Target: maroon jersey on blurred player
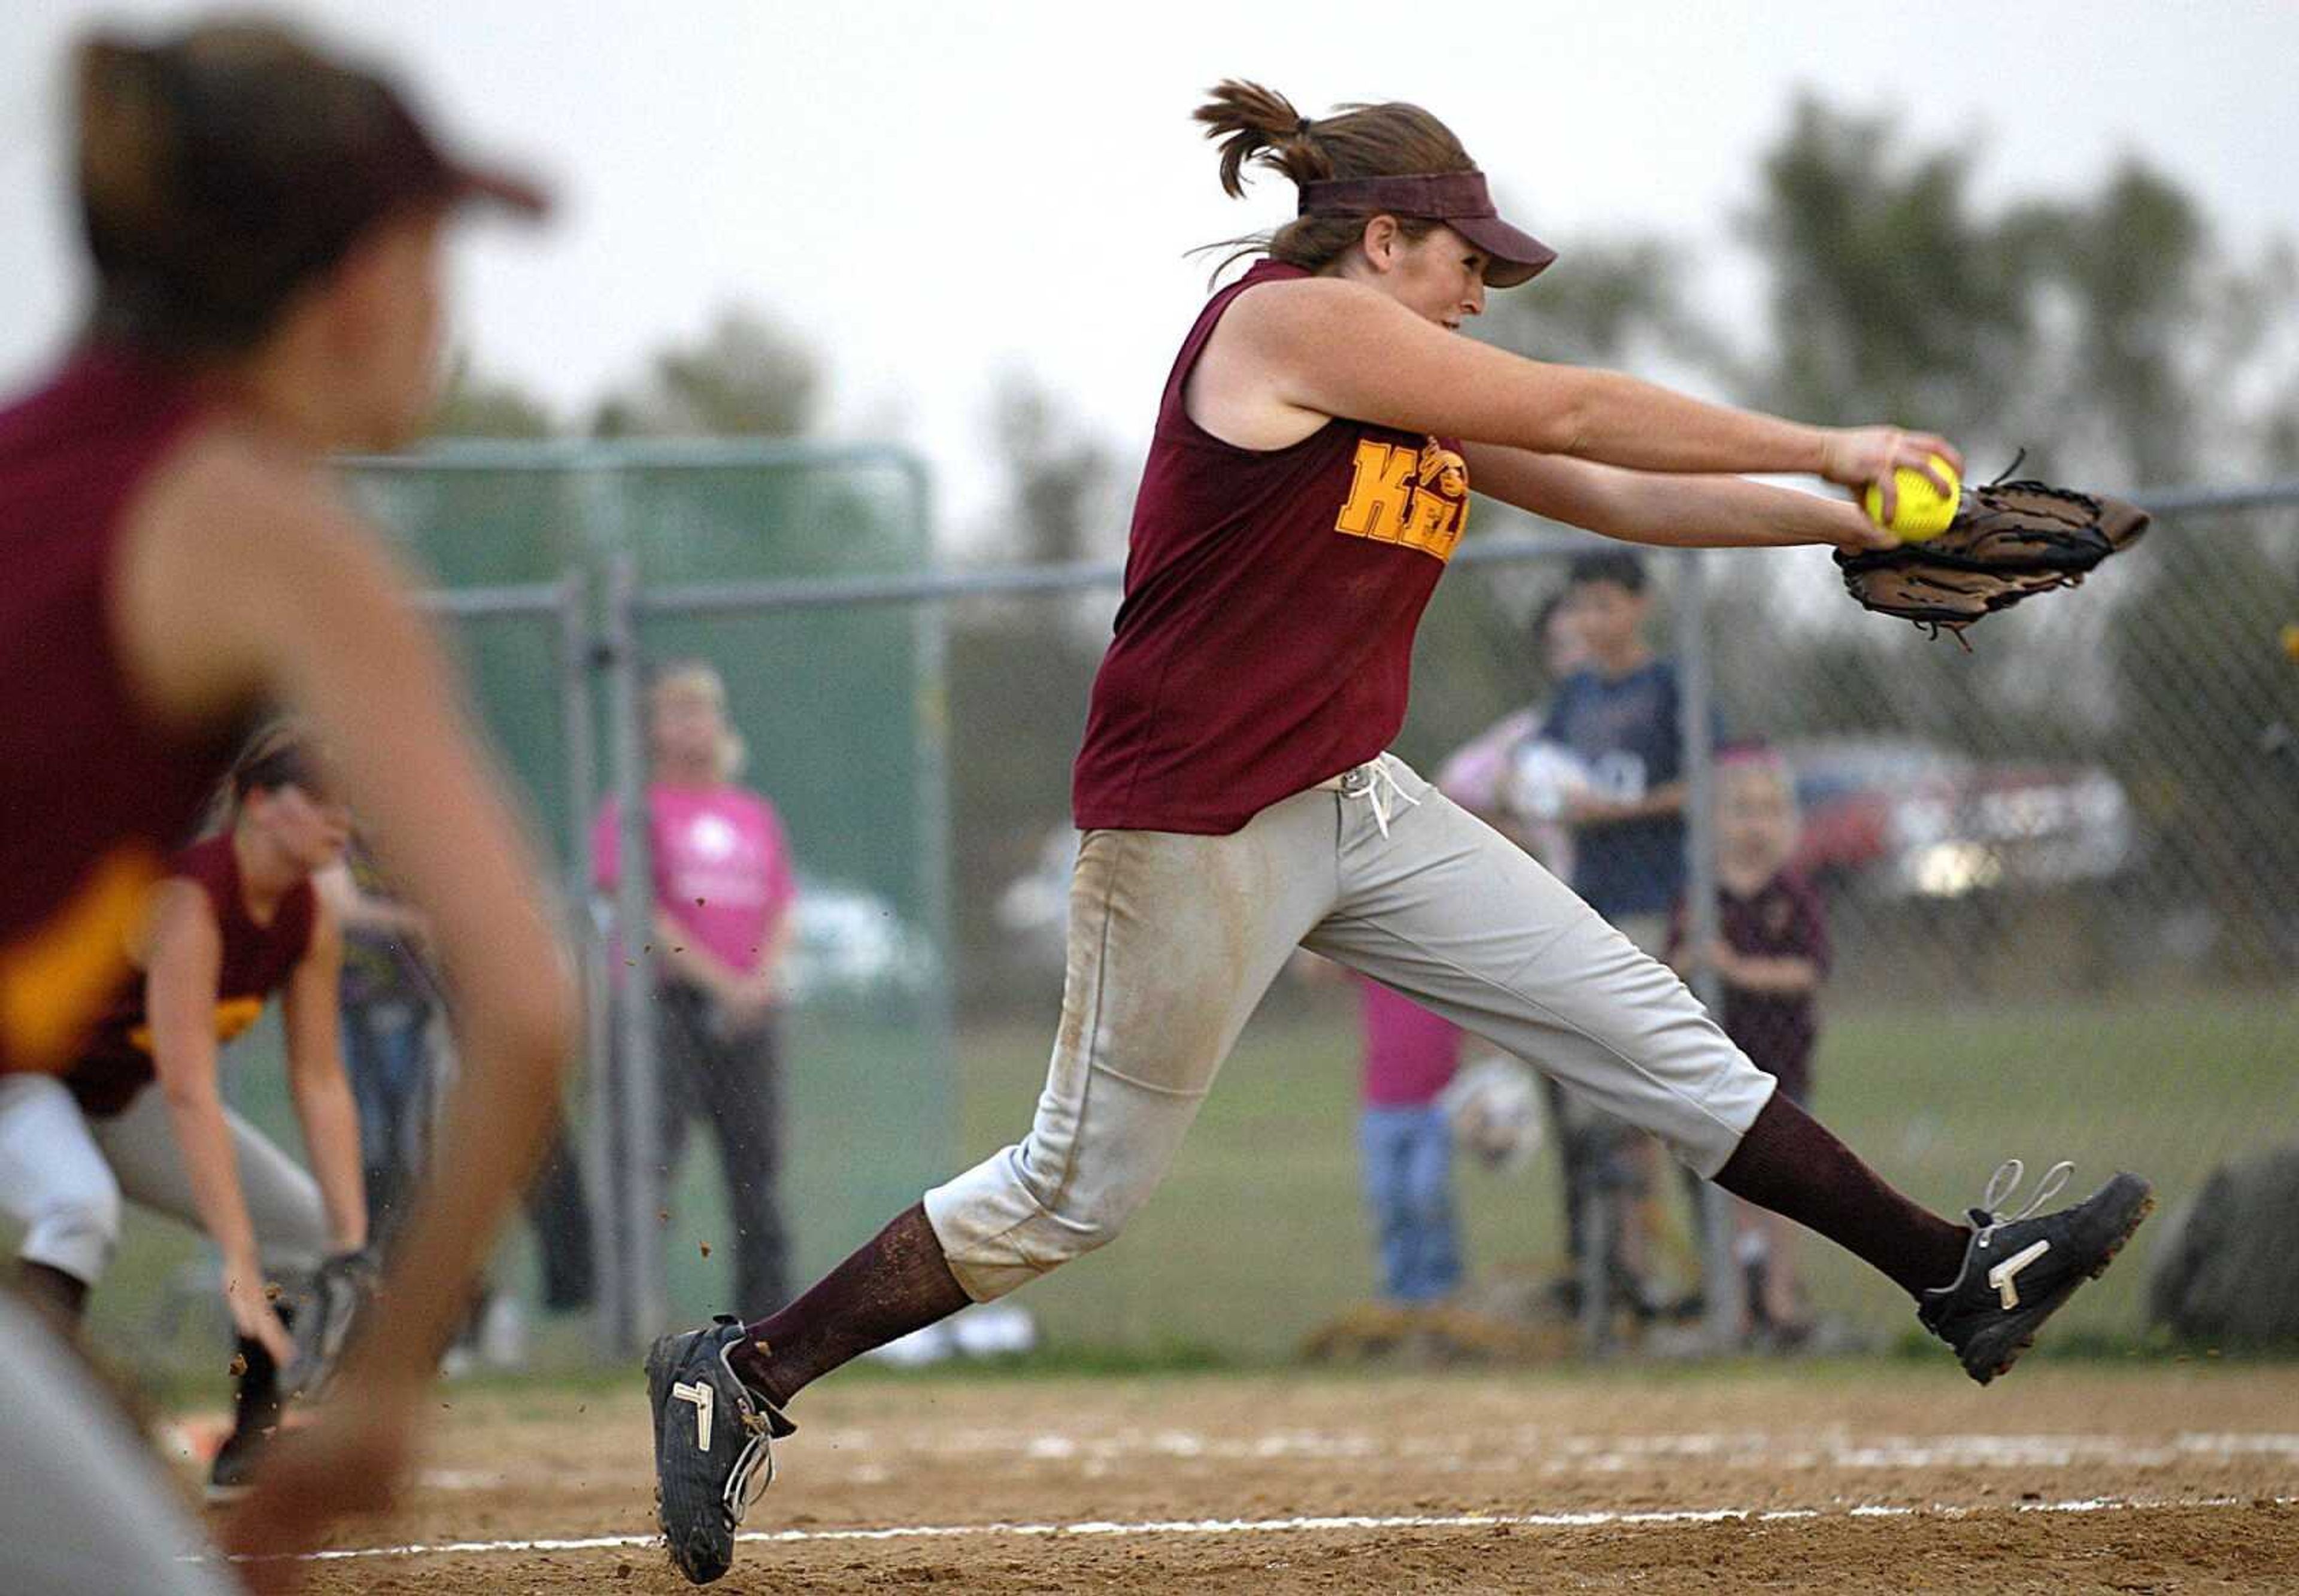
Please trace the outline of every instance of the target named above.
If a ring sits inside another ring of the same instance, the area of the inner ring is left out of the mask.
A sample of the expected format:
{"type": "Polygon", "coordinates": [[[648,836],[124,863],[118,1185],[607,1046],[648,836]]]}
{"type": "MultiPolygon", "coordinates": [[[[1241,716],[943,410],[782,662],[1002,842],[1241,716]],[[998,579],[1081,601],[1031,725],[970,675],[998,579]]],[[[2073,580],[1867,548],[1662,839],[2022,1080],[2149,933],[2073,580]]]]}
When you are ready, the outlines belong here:
{"type": "Polygon", "coordinates": [[[186,738],[156,723],[134,703],[112,637],[112,578],[121,525],[139,487],[206,409],[198,388],[156,364],[110,348],[94,348],[76,358],[46,387],[0,412],[0,1069],[62,1070],[128,971],[125,950],[148,894],[229,762],[237,729],[211,741],[186,738]]]}

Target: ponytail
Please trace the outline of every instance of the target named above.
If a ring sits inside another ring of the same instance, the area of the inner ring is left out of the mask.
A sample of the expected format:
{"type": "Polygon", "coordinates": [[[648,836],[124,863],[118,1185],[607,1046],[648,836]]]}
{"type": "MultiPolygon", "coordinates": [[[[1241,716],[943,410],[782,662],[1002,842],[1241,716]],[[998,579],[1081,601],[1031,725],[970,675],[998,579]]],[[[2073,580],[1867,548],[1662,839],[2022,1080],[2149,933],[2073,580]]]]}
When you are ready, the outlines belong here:
{"type": "MultiPolygon", "coordinates": [[[[1345,104],[1322,121],[1304,117],[1286,96],[1263,86],[1239,79],[1224,79],[1192,115],[1208,138],[1220,141],[1220,176],[1224,191],[1233,199],[1244,196],[1248,162],[1283,176],[1297,187],[1324,180],[1474,171],[1475,164],[1449,129],[1421,107],[1401,102],[1345,104]]],[[[1299,217],[1271,232],[1220,241],[1202,247],[1231,250],[1216,269],[1216,275],[1239,259],[1257,254],[1315,273],[1332,264],[1364,237],[1363,217],[1319,215],[1299,217]]],[[[1398,229],[1408,239],[1423,237],[1439,224],[1426,218],[1396,217],[1398,229]]]]}
{"type": "Polygon", "coordinates": [[[1300,114],[1285,96],[1257,84],[1229,79],[1212,91],[1212,98],[1194,112],[1194,120],[1206,125],[1206,137],[1221,140],[1220,171],[1223,188],[1231,198],[1244,197],[1244,163],[1249,160],[1282,173],[1298,185],[1336,176],[1332,162],[1315,137],[1315,122],[1300,114]]]}

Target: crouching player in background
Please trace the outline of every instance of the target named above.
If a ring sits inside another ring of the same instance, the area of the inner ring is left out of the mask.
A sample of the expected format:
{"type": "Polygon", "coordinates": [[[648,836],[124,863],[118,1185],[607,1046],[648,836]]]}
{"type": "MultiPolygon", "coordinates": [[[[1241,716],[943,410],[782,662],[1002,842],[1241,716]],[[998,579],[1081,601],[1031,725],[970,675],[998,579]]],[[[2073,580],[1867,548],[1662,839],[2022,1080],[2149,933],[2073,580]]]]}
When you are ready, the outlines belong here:
{"type": "MultiPolygon", "coordinates": [[[[1712,971],[1721,985],[1722,1028],[1757,1067],[1778,1079],[1778,1092],[1802,1109],[1812,1101],[1811,1061],[1817,1034],[1816,994],[1830,968],[1830,952],[1824,910],[1814,890],[1789,866],[1799,836],[1793,779],[1785,761],[1769,749],[1745,746],[1722,751],[1717,761],[1717,860],[1719,940],[1703,948],[1689,945],[1685,906],[1678,904],[1670,941],[1670,962],[1689,980],[1712,971]]],[[[1795,1266],[1796,1226],[1777,1214],[1740,1201],[1738,1258],[1748,1273],[1749,1333],[1778,1347],[1794,1347],[1809,1338],[1812,1327],[1795,1266]]]]}
{"type": "Polygon", "coordinates": [[[260,736],[232,773],[228,825],[177,855],[153,898],[151,919],[131,956],[137,965],[89,1044],[63,1076],[0,1076],[0,1208],[28,1228],[20,1258],[24,1294],[74,1328],[120,1238],[122,1198],[203,1229],[221,1251],[223,1294],[237,1339],[235,1426],[212,1461],[211,1500],[242,1494],[282,1413],[281,1377],[295,1359],[288,1284],[312,1280],[325,1259],[358,1255],[367,1241],[357,1117],[337,1043],[336,984],[341,960],[340,927],[315,894],[311,877],[339,857],[350,820],[312,745],[292,727],[260,736]],[[250,1027],[274,994],[282,1000],[289,1086],[318,1181],[222,1101],[218,1048],[250,1027]]]}

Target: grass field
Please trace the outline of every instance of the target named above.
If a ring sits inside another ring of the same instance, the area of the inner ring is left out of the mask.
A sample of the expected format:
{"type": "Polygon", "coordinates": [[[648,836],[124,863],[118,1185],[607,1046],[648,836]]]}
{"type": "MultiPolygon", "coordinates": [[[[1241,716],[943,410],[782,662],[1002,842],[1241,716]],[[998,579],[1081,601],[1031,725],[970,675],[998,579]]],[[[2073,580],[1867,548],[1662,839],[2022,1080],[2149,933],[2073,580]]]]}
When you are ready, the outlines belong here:
{"type": "MultiPolygon", "coordinates": [[[[1836,1006],[1821,1049],[1817,1110],[1857,1148],[1917,1197],[1946,1209],[1973,1201],[1999,1158],[2075,1159],[2079,1183],[2129,1167],[2155,1178],[2166,1204],[2121,1267],[2068,1309],[2054,1338],[2117,1351],[2140,1341],[2145,1264],[2180,1202],[2221,1160],[2290,1136],[2299,1122],[2299,996],[2145,997],[2111,1003],[1991,1006],[1941,1012],[1836,1006]]],[[[1347,1001],[1292,1002],[1249,1028],[1166,1185],[1119,1243],[1031,1288],[1025,1297],[1058,1353],[1108,1349],[1129,1362],[1283,1359],[1310,1328],[1371,1289],[1370,1250],[1356,1185],[1356,1043],[1347,1001]]],[[[1025,1128],[1042,1072],[1051,1024],[976,1029],[962,1040],[956,1091],[919,1076],[912,1032],[863,1023],[801,1025],[790,1039],[794,1151],[785,1185],[807,1274],[828,1264],[936,1174],[994,1149],[1025,1128]]],[[[196,1243],[175,1227],[137,1218],[95,1309],[97,1325],[203,1367],[215,1355],[204,1301],[170,1334],[154,1329],[163,1280],[198,1255],[196,1243]]],[[[1465,1169],[1460,1190],[1473,1268],[1544,1269],[1559,1253],[1554,1165],[1546,1156],[1522,1177],[1465,1169]]],[[[729,1284],[714,1160],[700,1138],[672,1207],[673,1297],[682,1315],[719,1308],[729,1284]]],[[[1815,1243],[1805,1255],[1817,1301],[1888,1345],[1912,1325],[1895,1290],[1855,1262],[1815,1243]]],[[[252,1056],[234,1068],[247,1109],[267,1123],[285,1123],[274,1066],[252,1056]]],[[[564,1364],[589,1355],[585,1327],[566,1322],[543,1338],[547,1362],[564,1364]]],[[[524,1277],[527,1243],[516,1237],[506,1251],[509,1276],[524,1277]]]]}

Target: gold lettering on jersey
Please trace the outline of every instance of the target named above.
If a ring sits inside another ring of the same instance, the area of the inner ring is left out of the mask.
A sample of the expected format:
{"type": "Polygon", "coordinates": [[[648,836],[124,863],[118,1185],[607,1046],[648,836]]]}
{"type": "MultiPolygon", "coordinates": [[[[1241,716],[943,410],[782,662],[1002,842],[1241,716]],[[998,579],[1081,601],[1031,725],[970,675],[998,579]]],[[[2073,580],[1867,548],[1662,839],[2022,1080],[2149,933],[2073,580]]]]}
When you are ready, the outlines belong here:
{"type": "MultiPolygon", "coordinates": [[[[212,1024],[214,1036],[219,1043],[229,1042],[246,1031],[261,1015],[267,1000],[262,996],[220,998],[214,1007],[212,1024]]],[[[134,1027],[129,1034],[129,1042],[148,1056],[153,1051],[153,1041],[151,1028],[147,1024],[134,1027]]]]}
{"type": "Polygon", "coordinates": [[[1433,436],[1417,449],[1367,438],[1360,441],[1354,458],[1351,490],[1337,518],[1334,529],[1342,534],[1420,550],[1443,561],[1448,559],[1465,526],[1468,484],[1466,464],[1460,453],[1442,446],[1433,436]]]}
{"type": "Polygon", "coordinates": [[[13,945],[0,950],[0,1060],[12,1068],[54,1073],[66,1067],[129,970],[129,941],[141,927],[152,888],[163,877],[162,860],[148,845],[122,846],[103,858],[52,919],[13,945]]]}
{"type": "Polygon", "coordinates": [[[1399,542],[1412,505],[1418,452],[1366,438],[1359,443],[1354,460],[1354,476],[1350,493],[1338,517],[1335,529],[1346,534],[1389,543],[1399,542]]]}

